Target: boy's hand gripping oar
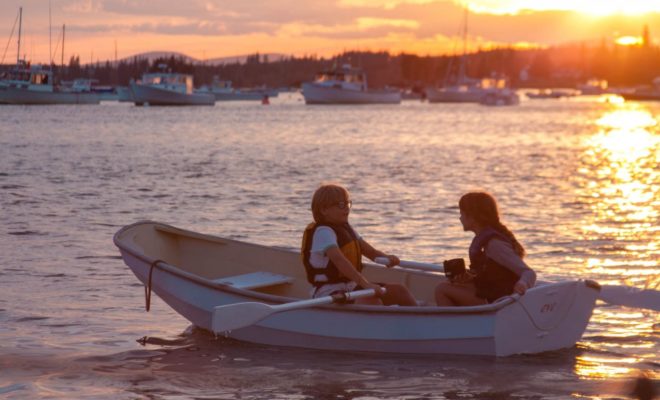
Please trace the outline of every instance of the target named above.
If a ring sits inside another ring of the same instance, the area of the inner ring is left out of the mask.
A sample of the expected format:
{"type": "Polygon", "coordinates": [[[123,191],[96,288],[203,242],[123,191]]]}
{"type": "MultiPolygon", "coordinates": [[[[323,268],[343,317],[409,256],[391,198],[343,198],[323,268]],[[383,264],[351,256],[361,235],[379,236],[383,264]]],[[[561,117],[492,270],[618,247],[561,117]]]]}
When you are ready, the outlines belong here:
{"type": "Polygon", "coordinates": [[[313,299],[298,301],[276,305],[271,305],[258,302],[252,302],[238,303],[214,307],[212,318],[212,331],[215,333],[222,333],[252,325],[274,314],[281,312],[335,303],[340,303],[363,297],[370,297],[375,295],[375,289],[367,289],[344,293],[340,293],[328,296],[313,299]]]}
{"type": "MultiPolygon", "coordinates": [[[[641,289],[633,287],[618,285],[602,285],[600,288],[599,299],[609,304],[623,306],[633,308],[639,308],[660,311],[660,291],[649,289],[641,289]]],[[[420,270],[441,272],[444,270],[442,266],[434,264],[400,260],[400,267],[420,270]]],[[[384,257],[377,257],[374,261],[379,264],[387,265],[390,260],[384,257]]]]}

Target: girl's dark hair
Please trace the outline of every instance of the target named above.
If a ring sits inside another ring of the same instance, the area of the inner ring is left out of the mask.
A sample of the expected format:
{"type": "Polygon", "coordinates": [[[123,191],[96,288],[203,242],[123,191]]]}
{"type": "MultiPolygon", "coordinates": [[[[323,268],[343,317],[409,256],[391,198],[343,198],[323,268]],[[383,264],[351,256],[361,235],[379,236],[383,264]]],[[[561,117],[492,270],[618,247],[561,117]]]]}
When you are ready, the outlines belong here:
{"type": "Polygon", "coordinates": [[[472,218],[478,223],[483,226],[489,226],[501,233],[510,239],[514,250],[521,258],[525,256],[525,251],[523,247],[518,241],[515,236],[505,225],[501,223],[496,201],[492,195],[484,192],[471,192],[462,196],[459,201],[459,208],[462,213],[472,218]]]}

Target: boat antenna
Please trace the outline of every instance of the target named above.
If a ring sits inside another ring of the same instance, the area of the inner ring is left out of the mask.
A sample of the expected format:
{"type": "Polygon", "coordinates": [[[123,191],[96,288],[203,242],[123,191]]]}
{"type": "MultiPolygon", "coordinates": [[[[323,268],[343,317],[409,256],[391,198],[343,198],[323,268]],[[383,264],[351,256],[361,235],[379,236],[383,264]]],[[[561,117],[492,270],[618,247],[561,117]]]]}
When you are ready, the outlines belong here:
{"type": "Polygon", "coordinates": [[[12,28],[9,39],[5,48],[0,64],[4,64],[5,57],[9,46],[11,42],[12,37],[19,19],[19,14],[17,14],[17,15],[12,28]]]}
{"type": "Polygon", "coordinates": [[[21,40],[22,20],[22,7],[19,7],[19,22],[18,41],[17,60],[17,66],[20,62],[20,48],[21,40]]]}

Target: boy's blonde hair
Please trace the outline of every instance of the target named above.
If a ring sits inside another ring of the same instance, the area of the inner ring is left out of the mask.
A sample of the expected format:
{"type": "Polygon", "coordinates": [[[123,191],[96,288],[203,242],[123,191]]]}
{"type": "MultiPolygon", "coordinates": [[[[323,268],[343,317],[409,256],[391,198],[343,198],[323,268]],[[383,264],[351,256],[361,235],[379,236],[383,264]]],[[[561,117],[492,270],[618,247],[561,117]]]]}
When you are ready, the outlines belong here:
{"type": "Polygon", "coordinates": [[[322,184],[315,192],[312,199],[311,207],[314,220],[317,223],[321,223],[325,222],[322,210],[326,209],[342,201],[347,201],[350,199],[350,195],[347,189],[337,184],[322,184]]]}

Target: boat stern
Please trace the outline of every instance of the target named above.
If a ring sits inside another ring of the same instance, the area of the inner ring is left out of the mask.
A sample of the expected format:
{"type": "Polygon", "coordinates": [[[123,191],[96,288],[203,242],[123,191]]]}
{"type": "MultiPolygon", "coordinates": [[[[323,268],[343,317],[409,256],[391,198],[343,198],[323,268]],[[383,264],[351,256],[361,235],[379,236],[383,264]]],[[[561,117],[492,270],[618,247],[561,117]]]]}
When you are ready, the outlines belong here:
{"type": "Polygon", "coordinates": [[[523,296],[516,296],[516,303],[499,310],[495,330],[496,352],[498,356],[527,353],[536,353],[572,347],[582,336],[591,317],[600,289],[597,282],[579,280],[573,281],[543,284],[531,289],[523,296]]]}

